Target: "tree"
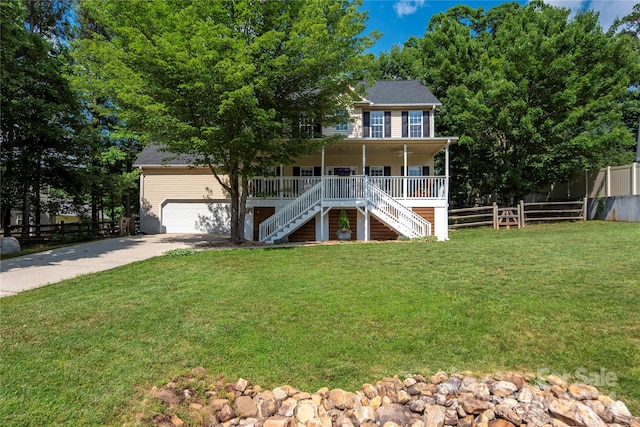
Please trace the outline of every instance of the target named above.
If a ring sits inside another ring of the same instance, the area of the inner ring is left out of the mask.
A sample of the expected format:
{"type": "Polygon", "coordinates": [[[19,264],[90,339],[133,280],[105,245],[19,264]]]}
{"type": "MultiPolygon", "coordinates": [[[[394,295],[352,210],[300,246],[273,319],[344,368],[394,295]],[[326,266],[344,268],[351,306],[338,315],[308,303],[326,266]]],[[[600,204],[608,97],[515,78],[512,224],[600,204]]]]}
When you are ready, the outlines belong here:
{"type": "Polygon", "coordinates": [[[132,165],[141,150],[141,146],[135,133],[128,131],[120,116],[116,99],[112,94],[116,91],[104,70],[109,67],[108,59],[99,55],[101,40],[110,40],[111,36],[107,28],[102,26],[88,15],[86,9],[80,8],[76,17],[77,25],[71,45],[71,54],[74,60],[73,72],[70,78],[72,87],[79,99],[83,113],[84,121],[78,137],[83,140],[85,149],[80,160],[82,164],[83,185],[77,190],[74,199],[82,199],[82,204],[88,202],[90,206],[90,218],[92,225],[99,221],[98,213],[107,209],[112,220],[121,216],[131,218],[132,207],[136,204],[131,196],[132,190],[136,188],[139,171],[133,170],[132,165]]]}
{"type": "Polygon", "coordinates": [[[402,47],[394,44],[389,52],[383,51],[376,57],[373,64],[369,70],[369,75],[372,79],[379,80],[388,79],[395,80],[399,79],[408,80],[418,79],[422,74],[422,66],[421,53],[417,46],[417,39],[412,37],[404,43],[402,47]]]}
{"type": "Polygon", "coordinates": [[[547,184],[567,181],[586,168],[596,168],[608,163],[616,164],[630,160],[633,138],[623,121],[623,109],[630,101],[632,85],[638,82],[640,63],[637,52],[627,36],[607,35],[599,28],[597,15],[592,12],[582,12],[569,20],[569,10],[550,6],[536,0],[523,7],[514,3],[500,5],[488,11],[458,6],[432,18],[424,38],[419,40],[423,65],[423,80],[443,103],[439,131],[462,136],[459,143],[452,148],[453,196],[456,204],[472,204],[477,197],[491,196],[509,204],[547,184]]]}
{"type": "Polygon", "coordinates": [[[207,165],[231,198],[231,235],[234,242],[242,242],[248,178],[275,164],[289,162],[299,155],[317,150],[322,141],[311,138],[299,124],[303,122],[331,124],[337,120],[332,115],[356,95],[350,89],[357,86],[356,72],[363,69],[367,58],[363,51],[373,43],[370,37],[362,36],[366,14],[357,10],[359,3],[330,0],[293,1],[289,2],[248,0],[244,1],[205,1],[87,0],[80,5],[99,24],[109,29],[113,39],[99,38],[90,55],[108,59],[106,73],[115,90],[117,103],[127,128],[142,131],[147,139],[164,144],[170,152],[191,155],[194,165],[207,165]]]}
{"type": "Polygon", "coordinates": [[[0,71],[2,79],[2,126],[1,142],[2,178],[1,193],[4,231],[9,232],[11,209],[21,205],[24,224],[29,224],[33,205],[35,223],[39,224],[42,210],[40,192],[44,185],[64,185],[74,160],[76,146],[71,140],[78,115],[77,104],[64,75],[68,64],[63,43],[65,14],[68,9],[68,2],[62,1],[11,0],[2,2],[2,43],[0,71]]]}

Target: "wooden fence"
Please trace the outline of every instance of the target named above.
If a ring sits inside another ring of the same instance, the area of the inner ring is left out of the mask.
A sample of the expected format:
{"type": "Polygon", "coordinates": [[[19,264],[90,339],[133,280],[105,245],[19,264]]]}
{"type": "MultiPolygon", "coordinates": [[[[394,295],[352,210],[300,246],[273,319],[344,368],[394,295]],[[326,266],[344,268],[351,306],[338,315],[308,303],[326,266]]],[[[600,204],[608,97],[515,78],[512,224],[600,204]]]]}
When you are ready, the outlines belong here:
{"type": "Polygon", "coordinates": [[[578,201],[556,202],[540,202],[526,203],[522,200],[516,207],[500,207],[495,203],[489,206],[449,210],[449,227],[456,228],[490,225],[497,229],[504,227],[508,229],[512,227],[523,228],[527,223],[540,222],[544,221],[549,222],[569,220],[587,220],[587,198],[578,201]]]}
{"type": "Polygon", "coordinates": [[[80,237],[84,235],[94,235],[104,237],[110,237],[131,234],[135,231],[135,226],[131,219],[124,218],[118,222],[106,222],[90,223],[82,222],[66,223],[63,221],[57,224],[23,225],[14,225],[10,227],[10,236],[15,237],[22,240],[49,241],[63,240],[67,238],[80,237]]]}

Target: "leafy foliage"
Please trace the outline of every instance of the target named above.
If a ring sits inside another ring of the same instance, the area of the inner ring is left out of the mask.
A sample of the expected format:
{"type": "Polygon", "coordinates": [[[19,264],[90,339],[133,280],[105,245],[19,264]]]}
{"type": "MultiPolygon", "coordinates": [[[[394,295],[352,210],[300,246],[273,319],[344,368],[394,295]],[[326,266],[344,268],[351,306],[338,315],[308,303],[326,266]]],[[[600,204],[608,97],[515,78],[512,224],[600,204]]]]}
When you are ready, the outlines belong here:
{"type": "Polygon", "coordinates": [[[110,0],[106,2],[92,0],[81,3],[85,14],[109,32],[111,38],[96,36],[91,46],[87,45],[87,55],[98,58],[108,64],[103,71],[116,95],[116,100],[128,129],[140,131],[146,138],[165,145],[171,152],[191,155],[194,165],[207,165],[231,197],[231,233],[235,242],[243,239],[244,212],[247,178],[274,164],[290,162],[295,157],[318,149],[319,142],[300,130],[300,120],[330,123],[335,110],[346,104],[351,87],[356,87],[356,72],[362,69],[366,58],[364,51],[371,43],[369,38],[360,34],[364,29],[365,14],[357,10],[358,3],[324,0],[281,2],[242,1],[238,2],[202,1],[160,2],[110,0]]]}
{"type": "Polygon", "coordinates": [[[511,203],[547,184],[567,181],[583,170],[632,161],[633,133],[630,129],[639,105],[640,60],[632,38],[627,34],[604,33],[594,12],[583,12],[570,19],[568,10],[533,1],[524,7],[512,2],[488,10],[457,6],[433,17],[428,26],[425,36],[378,58],[374,72],[387,78],[413,77],[419,67],[420,77],[443,102],[438,123],[440,133],[462,136],[459,143],[451,148],[452,196],[456,205],[472,204],[488,197],[511,203]],[[388,67],[388,58],[395,58],[395,67],[388,67]],[[406,71],[405,63],[412,63],[410,72],[406,71]],[[415,57],[421,58],[420,67],[416,66],[415,57]]]}

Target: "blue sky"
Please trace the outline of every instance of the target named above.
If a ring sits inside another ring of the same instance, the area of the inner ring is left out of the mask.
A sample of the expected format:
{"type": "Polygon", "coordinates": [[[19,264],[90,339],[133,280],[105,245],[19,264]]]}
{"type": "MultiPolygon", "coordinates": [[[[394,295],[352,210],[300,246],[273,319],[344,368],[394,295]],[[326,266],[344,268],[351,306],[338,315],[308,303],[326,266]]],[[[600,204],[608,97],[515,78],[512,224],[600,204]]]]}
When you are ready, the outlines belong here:
{"type": "MultiPolygon", "coordinates": [[[[475,8],[483,6],[486,10],[505,2],[498,0],[460,0],[456,1],[444,0],[364,0],[363,9],[369,10],[368,31],[375,29],[383,33],[382,37],[371,50],[374,54],[384,50],[388,51],[394,44],[401,44],[411,36],[422,37],[432,15],[442,12],[458,4],[465,4],[475,8]]],[[[640,0],[545,0],[545,2],[556,6],[568,8],[574,13],[580,10],[591,9],[600,12],[600,23],[606,31],[617,17],[622,17],[629,14],[632,10],[634,4],[640,0]]],[[[526,4],[528,0],[516,0],[521,4],[526,4]]]]}

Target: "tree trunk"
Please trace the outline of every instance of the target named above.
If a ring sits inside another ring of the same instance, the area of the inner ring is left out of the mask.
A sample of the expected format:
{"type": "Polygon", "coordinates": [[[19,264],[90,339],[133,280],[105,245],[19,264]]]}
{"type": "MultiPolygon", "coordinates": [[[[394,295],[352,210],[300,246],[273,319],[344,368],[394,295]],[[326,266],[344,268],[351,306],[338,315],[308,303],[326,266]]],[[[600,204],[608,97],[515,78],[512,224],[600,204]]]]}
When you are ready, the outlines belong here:
{"type": "Polygon", "coordinates": [[[23,189],[22,212],[22,224],[21,237],[26,240],[29,236],[30,226],[30,187],[28,183],[25,183],[23,189]]]}
{"type": "Polygon", "coordinates": [[[2,221],[3,233],[4,237],[10,237],[11,233],[11,205],[8,203],[3,203],[2,206],[2,221]]]}
{"type": "Polygon", "coordinates": [[[241,192],[241,177],[238,173],[238,167],[233,167],[229,175],[229,182],[231,202],[231,241],[235,243],[242,243],[244,240],[244,206],[241,206],[242,202],[241,192]]]}

